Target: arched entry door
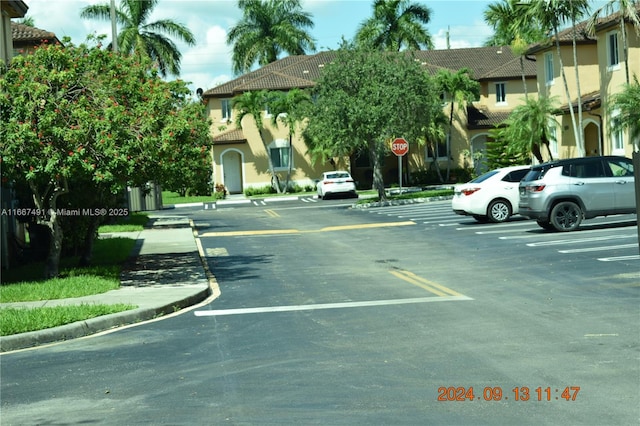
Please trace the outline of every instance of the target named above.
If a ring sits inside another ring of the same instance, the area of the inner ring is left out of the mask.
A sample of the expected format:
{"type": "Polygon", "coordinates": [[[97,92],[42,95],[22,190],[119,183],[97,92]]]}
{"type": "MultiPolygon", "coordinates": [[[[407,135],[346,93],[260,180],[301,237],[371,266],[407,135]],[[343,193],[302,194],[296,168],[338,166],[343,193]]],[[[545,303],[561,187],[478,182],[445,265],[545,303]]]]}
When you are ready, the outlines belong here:
{"type": "Polygon", "coordinates": [[[592,156],[601,155],[600,148],[600,133],[599,126],[594,122],[588,122],[584,128],[585,151],[587,156],[592,156]]]}
{"type": "Polygon", "coordinates": [[[223,182],[227,190],[231,194],[243,192],[242,177],[242,156],[240,152],[234,150],[230,150],[223,153],[221,157],[222,161],[223,182]]]}

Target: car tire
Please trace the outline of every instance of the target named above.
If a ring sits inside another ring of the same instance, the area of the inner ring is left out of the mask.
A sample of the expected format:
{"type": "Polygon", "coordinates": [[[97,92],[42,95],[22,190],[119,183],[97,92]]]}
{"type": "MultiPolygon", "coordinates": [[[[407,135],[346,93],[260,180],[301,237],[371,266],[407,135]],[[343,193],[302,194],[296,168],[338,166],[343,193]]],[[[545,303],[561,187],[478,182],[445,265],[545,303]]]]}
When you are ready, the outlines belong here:
{"type": "Polygon", "coordinates": [[[508,201],[502,199],[498,199],[492,201],[489,205],[487,211],[487,216],[491,222],[498,223],[504,222],[509,219],[512,213],[512,208],[508,201]]]}
{"type": "Polygon", "coordinates": [[[546,230],[554,230],[554,228],[549,221],[541,220],[537,220],[537,225],[546,230]]]}
{"type": "Polygon", "coordinates": [[[570,201],[561,201],[552,208],[550,218],[550,223],[556,231],[564,232],[576,230],[579,226],[584,216],[580,206],[574,202],[570,201]]]}

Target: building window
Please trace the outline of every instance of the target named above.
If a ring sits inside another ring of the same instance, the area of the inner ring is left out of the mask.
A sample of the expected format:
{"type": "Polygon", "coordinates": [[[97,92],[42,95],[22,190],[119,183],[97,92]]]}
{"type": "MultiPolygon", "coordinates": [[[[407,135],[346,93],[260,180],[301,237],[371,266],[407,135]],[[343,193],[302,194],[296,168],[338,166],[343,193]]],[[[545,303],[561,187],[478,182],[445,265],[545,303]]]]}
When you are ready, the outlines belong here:
{"type": "Polygon", "coordinates": [[[545,78],[546,85],[550,85],[553,84],[554,78],[554,72],[553,55],[551,52],[547,52],[544,56],[545,78]]]}
{"type": "Polygon", "coordinates": [[[619,57],[618,40],[618,36],[617,32],[612,32],[607,34],[607,64],[609,69],[617,69],[619,66],[619,57]]]}
{"type": "Polygon", "coordinates": [[[495,87],[496,89],[496,103],[499,104],[506,104],[506,83],[496,83],[495,87]]]}
{"type": "Polygon", "coordinates": [[[617,111],[612,114],[611,121],[611,133],[612,155],[619,155],[624,154],[624,137],[622,128],[617,126],[619,122],[619,111],[617,111]],[[616,126],[618,128],[616,131],[616,126]]]}
{"type": "Polygon", "coordinates": [[[555,159],[559,158],[558,151],[557,128],[557,124],[555,120],[550,120],[549,125],[549,149],[553,158],[551,159],[555,159]]]}
{"type": "Polygon", "coordinates": [[[432,161],[437,158],[438,160],[442,160],[446,159],[447,154],[446,140],[433,145],[435,146],[433,150],[429,143],[426,148],[426,157],[427,161],[432,161]],[[434,152],[435,148],[435,154],[434,152]]]}
{"type": "Polygon", "coordinates": [[[275,170],[288,170],[291,164],[292,169],[293,167],[291,155],[291,152],[288,141],[282,139],[278,139],[269,145],[269,153],[273,166],[275,170]]]}
{"type": "Polygon", "coordinates": [[[232,120],[232,104],[230,99],[222,99],[221,103],[222,113],[222,121],[226,122],[232,120]]]}

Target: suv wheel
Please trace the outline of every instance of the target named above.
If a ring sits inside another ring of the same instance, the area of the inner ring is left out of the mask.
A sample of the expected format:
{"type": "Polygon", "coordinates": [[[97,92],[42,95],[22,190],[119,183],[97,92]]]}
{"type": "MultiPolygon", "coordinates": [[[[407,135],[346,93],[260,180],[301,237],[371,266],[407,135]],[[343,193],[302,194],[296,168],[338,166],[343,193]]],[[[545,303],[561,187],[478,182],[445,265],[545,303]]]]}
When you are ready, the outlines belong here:
{"type": "Polygon", "coordinates": [[[507,201],[503,200],[493,200],[489,205],[487,210],[488,214],[488,218],[495,223],[500,223],[506,221],[511,215],[511,206],[507,201]]]}
{"type": "Polygon", "coordinates": [[[579,205],[574,202],[568,201],[563,201],[555,205],[551,211],[550,220],[551,225],[558,231],[572,231],[578,228],[583,218],[583,213],[579,205]]]}

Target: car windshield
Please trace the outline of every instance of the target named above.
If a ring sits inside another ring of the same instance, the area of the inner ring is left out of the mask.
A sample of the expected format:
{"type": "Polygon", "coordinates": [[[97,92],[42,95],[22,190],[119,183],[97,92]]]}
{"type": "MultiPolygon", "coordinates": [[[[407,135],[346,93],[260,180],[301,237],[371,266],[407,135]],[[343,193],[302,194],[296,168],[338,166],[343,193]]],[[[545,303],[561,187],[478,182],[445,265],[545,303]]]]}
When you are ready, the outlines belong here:
{"type": "Polygon", "coordinates": [[[498,173],[498,170],[494,170],[483,174],[484,175],[479,176],[476,178],[468,182],[471,183],[480,183],[490,178],[498,173]]]}

